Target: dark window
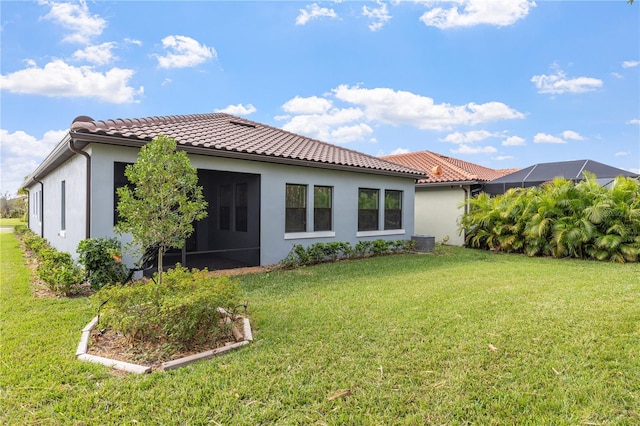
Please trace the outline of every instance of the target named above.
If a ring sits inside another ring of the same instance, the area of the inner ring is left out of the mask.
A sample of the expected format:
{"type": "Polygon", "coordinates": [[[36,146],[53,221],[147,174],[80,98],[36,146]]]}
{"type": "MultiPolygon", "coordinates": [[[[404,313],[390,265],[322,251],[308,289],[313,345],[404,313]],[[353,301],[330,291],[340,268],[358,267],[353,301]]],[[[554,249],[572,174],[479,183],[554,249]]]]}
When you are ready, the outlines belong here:
{"type": "Polygon", "coordinates": [[[125,169],[127,165],[132,163],[114,162],[114,226],[121,220],[117,208],[119,201],[119,197],[116,190],[120,187],[127,186],[131,189],[133,189],[132,183],[130,183],[125,175],[125,169]]]}
{"type": "Polygon", "coordinates": [[[384,228],[385,230],[394,229],[402,229],[402,191],[390,190],[385,190],[385,207],[384,228]]]}
{"type": "Polygon", "coordinates": [[[328,231],[332,230],[332,187],[324,186],[314,186],[314,231],[328,231]]]}
{"type": "Polygon", "coordinates": [[[61,181],[61,230],[66,230],[66,181],[61,181]]]}
{"type": "Polygon", "coordinates": [[[232,185],[222,185],[220,188],[219,218],[219,226],[221,230],[231,230],[231,219],[232,193],[232,185]]]}
{"type": "Polygon", "coordinates": [[[365,231],[378,230],[379,204],[379,190],[375,189],[366,189],[360,188],[358,198],[358,231],[365,231]]]}
{"type": "Polygon", "coordinates": [[[240,183],[236,185],[235,212],[235,227],[236,231],[247,232],[248,214],[248,191],[246,183],[240,183]]]}
{"type": "Polygon", "coordinates": [[[285,232],[306,232],[306,220],[307,212],[306,208],[307,202],[307,189],[306,185],[290,184],[286,184],[286,209],[285,232]]]}

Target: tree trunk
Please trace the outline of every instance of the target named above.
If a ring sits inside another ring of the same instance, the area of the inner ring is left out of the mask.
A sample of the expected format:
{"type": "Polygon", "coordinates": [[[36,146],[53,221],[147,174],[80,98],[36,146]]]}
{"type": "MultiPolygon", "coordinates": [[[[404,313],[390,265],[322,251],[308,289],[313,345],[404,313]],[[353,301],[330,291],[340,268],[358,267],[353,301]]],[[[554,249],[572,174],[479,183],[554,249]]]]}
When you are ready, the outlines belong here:
{"type": "Polygon", "coordinates": [[[162,286],[163,280],[163,252],[162,248],[158,248],[158,286],[162,286]]]}

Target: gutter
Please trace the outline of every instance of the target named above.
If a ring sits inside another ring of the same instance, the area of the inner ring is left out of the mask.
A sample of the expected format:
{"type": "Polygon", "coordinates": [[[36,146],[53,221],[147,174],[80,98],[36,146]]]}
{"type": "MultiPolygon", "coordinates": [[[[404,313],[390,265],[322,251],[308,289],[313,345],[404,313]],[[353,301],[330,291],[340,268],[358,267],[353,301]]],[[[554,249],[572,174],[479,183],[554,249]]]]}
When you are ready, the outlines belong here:
{"type": "Polygon", "coordinates": [[[91,211],[90,206],[91,208],[91,156],[84,151],[77,148],[74,144],[75,140],[71,138],[68,143],[69,150],[76,154],[83,155],[86,159],[86,181],[85,186],[86,190],[85,223],[85,238],[88,239],[91,237],[91,220],[90,215],[91,211]]]}

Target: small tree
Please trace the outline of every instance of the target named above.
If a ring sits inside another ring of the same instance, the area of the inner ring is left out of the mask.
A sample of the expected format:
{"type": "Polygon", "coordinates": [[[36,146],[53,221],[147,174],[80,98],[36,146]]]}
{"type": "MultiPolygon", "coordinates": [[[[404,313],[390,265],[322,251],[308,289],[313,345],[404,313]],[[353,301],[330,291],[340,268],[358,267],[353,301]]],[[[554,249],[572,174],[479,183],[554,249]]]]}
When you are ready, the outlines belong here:
{"type": "Polygon", "coordinates": [[[151,248],[158,248],[158,285],[162,284],[163,265],[162,260],[164,253],[171,248],[183,248],[186,239],[194,232],[192,222],[207,217],[207,203],[203,197],[201,187],[197,185],[198,181],[197,170],[191,166],[185,151],[176,151],[176,140],[160,134],[156,139],[141,148],[136,163],[126,167],[125,175],[132,185],[118,188],[117,193],[120,199],[117,209],[121,219],[115,228],[119,234],[131,233],[134,245],[144,252],[151,248]]]}

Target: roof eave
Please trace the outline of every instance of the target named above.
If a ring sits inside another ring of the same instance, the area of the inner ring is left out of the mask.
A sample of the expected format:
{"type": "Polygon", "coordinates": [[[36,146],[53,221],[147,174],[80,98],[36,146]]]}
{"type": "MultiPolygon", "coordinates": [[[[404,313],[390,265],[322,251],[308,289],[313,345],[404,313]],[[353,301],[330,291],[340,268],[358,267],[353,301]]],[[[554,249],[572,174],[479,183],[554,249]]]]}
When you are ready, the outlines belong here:
{"type": "Polygon", "coordinates": [[[65,162],[75,154],[69,149],[69,144],[71,137],[68,132],[49,154],[31,174],[26,177],[20,189],[25,189],[38,182],[44,177],[61,164],[65,162]]]}
{"type": "Polygon", "coordinates": [[[435,187],[450,186],[471,185],[478,184],[482,184],[482,182],[476,181],[449,181],[447,182],[420,182],[416,184],[416,187],[435,187]]]}

